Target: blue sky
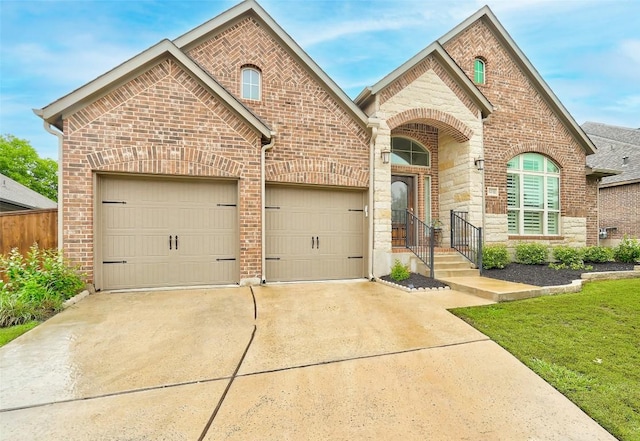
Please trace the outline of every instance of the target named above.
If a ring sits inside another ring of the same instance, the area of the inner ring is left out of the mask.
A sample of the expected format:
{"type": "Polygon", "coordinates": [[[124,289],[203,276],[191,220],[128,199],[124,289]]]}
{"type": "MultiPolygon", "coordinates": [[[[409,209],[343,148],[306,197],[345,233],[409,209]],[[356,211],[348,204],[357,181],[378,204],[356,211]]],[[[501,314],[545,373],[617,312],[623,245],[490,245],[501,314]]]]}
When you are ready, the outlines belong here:
{"type": "MultiPolygon", "coordinates": [[[[355,98],[362,89],[374,83],[487,3],[510,34],[578,123],[593,121],[628,127],[640,127],[640,0],[268,0],[257,0],[265,9],[351,98],[355,98]]],[[[164,38],[173,39],[235,5],[237,1],[218,0],[200,1],[177,0],[105,1],[0,0],[0,132],[29,140],[42,156],[57,159],[57,138],[47,133],[31,109],[43,107],[95,78],[164,38]]]]}

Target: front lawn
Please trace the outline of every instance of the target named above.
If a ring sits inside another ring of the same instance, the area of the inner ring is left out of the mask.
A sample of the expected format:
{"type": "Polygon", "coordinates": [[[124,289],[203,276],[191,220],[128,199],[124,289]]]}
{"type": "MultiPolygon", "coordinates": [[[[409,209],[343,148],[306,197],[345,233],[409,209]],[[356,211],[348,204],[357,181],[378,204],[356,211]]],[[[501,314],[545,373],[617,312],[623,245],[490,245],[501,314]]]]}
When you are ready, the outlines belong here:
{"type": "Polygon", "coordinates": [[[0,347],[1,347],[23,334],[37,326],[40,323],[36,321],[32,321],[24,324],[3,328],[0,328],[0,347]]]}
{"type": "Polygon", "coordinates": [[[640,441],[640,279],[631,279],[588,283],[584,285],[581,293],[542,297],[520,301],[479,307],[454,309],[450,312],[463,319],[501,345],[576,404],[617,438],[627,441],[640,441]]]}

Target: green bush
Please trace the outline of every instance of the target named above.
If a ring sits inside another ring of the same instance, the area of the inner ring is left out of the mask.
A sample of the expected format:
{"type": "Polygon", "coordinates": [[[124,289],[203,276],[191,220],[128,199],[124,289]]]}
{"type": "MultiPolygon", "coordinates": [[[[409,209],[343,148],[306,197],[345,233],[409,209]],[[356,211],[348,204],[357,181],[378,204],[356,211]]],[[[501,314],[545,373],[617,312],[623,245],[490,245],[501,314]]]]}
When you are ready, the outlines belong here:
{"type": "Polygon", "coordinates": [[[575,270],[585,269],[589,270],[594,269],[590,266],[585,266],[583,259],[584,252],[582,249],[566,246],[559,246],[553,248],[552,252],[553,256],[556,261],[555,263],[551,263],[549,266],[555,269],[564,269],[569,268],[575,270]]]}
{"type": "Polygon", "coordinates": [[[591,246],[585,248],[583,252],[583,258],[584,262],[595,263],[604,263],[609,262],[614,260],[614,252],[612,248],[601,246],[591,246]]]}
{"type": "Polygon", "coordinates": [[[548,248],[546,245],[535,243],[526,243],[522,242],[517,244],[515,248],[515,261],[522,264],[533,265],[538,265],[545,264],[548,260],[548,248]]]}
{"type": "Polygon", "coordinates": [[[41,250],[35,243],[25,257],[20,254],[17,249],[12,249],[8,255],[0,257],[0,272],[7,282],[0,282],[0,327],[16,325],[32,320],[41,320],[61,309],[63,302],[77,294],[84,286],[83,278],[74,267],[70,266],[63,258],[61,252],[54,250],[41,250]]]}
{"type": "Polygon", "coordinates": [[[484,269],[490,269],[494,268],[503,269],[509,262],[509,257],[506,245],[499,245],[488,245],[483,247],[482,252],[482,265],[484,269]]]}
{"type": "Polygon", "coordinates": [[[399,282],[407,279],[410,277],[410,273],[408,265],[404,265],[397,259],[396,259],[391,269],[390,277],[394,280],[399,282]]]}
{"type": "Polygon", "coordinates": [[[634,238],[629,238],[626,234],[623,239],[619,245],[614,249],[614,257],[616,261],[627,263],[634,263],[640,261],[640,242],[634,238]]]}

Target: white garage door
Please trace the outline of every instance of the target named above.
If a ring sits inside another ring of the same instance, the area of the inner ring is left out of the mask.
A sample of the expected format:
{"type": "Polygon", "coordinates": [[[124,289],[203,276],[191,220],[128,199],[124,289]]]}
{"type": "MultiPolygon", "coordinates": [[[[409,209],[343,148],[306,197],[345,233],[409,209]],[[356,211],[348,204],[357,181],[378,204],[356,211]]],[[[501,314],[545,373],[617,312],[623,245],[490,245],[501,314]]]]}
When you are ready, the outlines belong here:
{"type": "Polygon", "coordinates": [[[103,289],[115,289],[236,283],[239,277],[237,253],[238,236],[237,217],[237,185],[234,181],[174,180],[109,176],[101,178],[101,191],[98,212],[101,225],[100,260],[103,289]]]}
{"type": "Polygon", "coordinates": [[[267,188],[266,199],[266,281],[291,281],[360,278],[365,276],[365,261],[364,208],[365,194],[361,191],[333,190],[272,186],[267,188]]]}

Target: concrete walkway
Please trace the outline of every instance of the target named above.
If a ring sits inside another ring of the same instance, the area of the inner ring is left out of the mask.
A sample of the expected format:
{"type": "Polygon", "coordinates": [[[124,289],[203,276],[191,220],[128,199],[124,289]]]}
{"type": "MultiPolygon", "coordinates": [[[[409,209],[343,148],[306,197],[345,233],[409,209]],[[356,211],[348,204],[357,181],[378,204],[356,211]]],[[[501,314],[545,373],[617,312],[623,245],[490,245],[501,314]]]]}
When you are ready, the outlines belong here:
{"type": "Polygon", "coordinates": [[[447,312],[445,308],[486,304],[487,300],[453,291],[408,294],[374,282],[275,285],[262,287],[164,292],[93,295],[0,349],[0,440],[118,440],[129,439],[178,440],[389,439],[424,440],[611,440],[615,439],[569,401],[488,338],[447,312]]]}
{"type": "Polygon", "coordinates": [[[497,302],[523,299],[542,295],[544,289],[538,286],[531,285],[478,276],[471,276],[469,277],[450,277],[437,279],[453,288],[452,289],[467,293],[497,302]]]}

